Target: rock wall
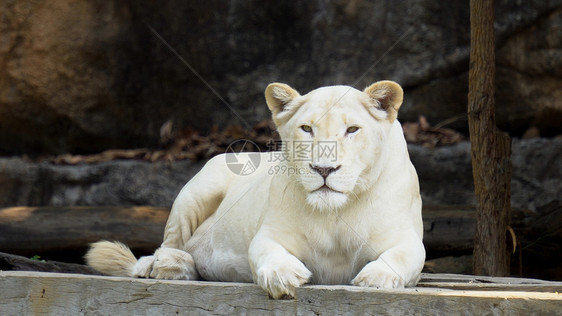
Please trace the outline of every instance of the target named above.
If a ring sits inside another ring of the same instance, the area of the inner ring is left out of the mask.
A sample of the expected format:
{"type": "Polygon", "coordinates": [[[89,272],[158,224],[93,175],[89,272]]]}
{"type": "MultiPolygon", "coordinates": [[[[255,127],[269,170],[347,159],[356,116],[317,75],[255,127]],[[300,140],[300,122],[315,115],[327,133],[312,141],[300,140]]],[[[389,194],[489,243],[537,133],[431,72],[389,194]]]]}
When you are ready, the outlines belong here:
{"type": "Polygon", "coordinates": [[[87,165],[55,165],[47,163],[36,163],[24,161],[20,158],[0,158],[0,207],[13,206],[115,206],[148,205],[170,207],[182,187],[200,170],[204,163],[199,161],[195,163],[187,160],[170,163],[166,162],[154,163],[132,160],[123,160],[87,165]]]}
{"type": "MultiPolygon", "coordinates": [[[[466,105],[469,47],[469,10],[467,1],[436,1],[422,0],[386,1],[379,0],[285,1],[167,1],[163,2],[51,0],[19,1],[9,0],[0,2],[0,154],[31,153],[95,152],[110,148],[153,147],[158,145],[160,126],[172,119],[176,131],[186,128],[207,129],[214,124],[222,126],[233,123],[247,126],[269,116],[262,97],[266,84],[273,81],[287,82],[302,92],[327,84],[346,84],[362,88],[375,80],[392,79],[402,84],[407,92],[401,115],[402,121],[413,120],[423,113],[433,125],[456,116],[452,127],[466,130],[466,105]]],[[[530,126],[537,126],[545,136],[561,133],[562,102],[562,0],[500,1],[496,4],[497,61],[497,119],[501,128],[517,136],[530,126]]]]}
{"type": "MultiPolygon", "coordinates": [[[[152,163],[143,161],[127,160],[114,161],[94,164],[72,165],[58,165],[27,162],[19,158],[0,158],[0,207],[19,206],[124,206],[145,205],[171,207],[176,196],[187,181],[200,170],[204,162],[181,161],[152,163]]],[[[549,204],[562,202],[562,191],[559,186],[562,181],[562,139],[533,139],[529,140],[515,140],[512,149],[513,176],[512,181],[512,207],[538,212],[549,204]]],[[[427,205],[455,204],[460,205],[472,205],[476,203],[473,191],[470,151],[470,146],[466,141],[456,145],[431,149],[415,145],[409,145],[410,157],[418,173],[423,202],[427,205]]]]}

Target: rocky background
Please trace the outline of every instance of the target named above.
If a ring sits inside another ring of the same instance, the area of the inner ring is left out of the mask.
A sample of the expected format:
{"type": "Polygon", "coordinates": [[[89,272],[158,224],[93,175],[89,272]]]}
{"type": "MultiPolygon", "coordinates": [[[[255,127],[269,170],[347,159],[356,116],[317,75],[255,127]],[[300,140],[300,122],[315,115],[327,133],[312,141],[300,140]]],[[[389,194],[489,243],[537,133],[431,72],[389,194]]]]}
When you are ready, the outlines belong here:
{"type": "MultiPolygon", "coordinates": [[[[262,96],[265,86],[272,81],[286,82],[303,93],[323,85],[346,84],[361,88],[380,79],[396,80],[405,88],[406,96],[400,116],[402,121],[413,121],[422,113],[433,124],[443,123],[462,131],[466,130],[466,109],[469,50],[469,9],[467,1],[404,0],[262,1],[116,1],[50,0],[23,1],[8,0],[0,2],[0,152],[5,154],[80,153],[98,152],[110,148],[157,147],[161,126],[172,121],[175,132],[187,129],[207,130],[215,124],[222,127],[235,123],[248,127],[269,116],[262,96]]],[[[497,60],[497,115],[499,127],[518,137],[531,126],[537,127],[543,137],[561,133],[562,105],[562,0],[535,0],[527,1],[497,0],[496,6],[497,60]]]]}
{"type": "MultiPolygon", "coordinates": [[[[62,157],[62,160],[37,162],[20,157],[0,158],[0,269],[11,270],[15,265],[6,263],[11,257],[4,257],[1,251],[30,257],[36,255],[52,260],[56,259],[68,262],[80,262],[88,244],[101,239],[113,239],[126,242],[139,255],[152,253],[160,244],[168,211],[181,188],[202,167],[204,160],[159,161],[153,162],[137,159],[111,159],[117,153],[109,151],[104,155],[62,157]]],[[[512,258],[512,275],[558,280],[562,280],[560,265],[562,258],[562,139],[533,138],[526,140],[514,140],[512,159],[513,166],[512,189],[512,226],[516,235],[517,248],[512,258]]],[[[424,207],[424,242],[427,253],[426,271],[430,272],[471,273],[471,257],[475,225],[474,216],[475,201],[472,180],[470,145],[467,141],[453,145],[431,148],[416,144],[409,144],[410,157],[417,170],[424,207]]]]}
{"type": "MultiPolygon", "coordinates": [[[[134,159],[126,160],[120,159],[91,164],[81,163],[73,165],[31,161],[16,157],[11,158],[0,158],[0,208],[20,205],[31,206],[123,206],[150,205],[170,208],[176,196],[187,181],[201,169],[205,161],[182,160],[173,162],[167,161],[151,162],[134,159]]],[[[527,140],[515,140],[512,145],[512,162],[513,166],[512,185],[512,207],[538,212],[550,203],[558,201],[562,205],[562,139],[546,139],[536,138],[527,140]]],[[[413,144],[409,144],[410,157],[418,173],[422,197],[425,205],[475,205],[470,152],[470,143],[461,142],[455,145],[433,148],[429,148],[413,144]]]]}
{"type": "MultiPolygon", "coordinates": [[[[0,2],[0,204],[0,242],[12,248],[0,248],[14,253],[28,232],[8,233],[19,229],[13,215],[25,222],[25,211],[18,215],[13,206],[38,207],[39,213],[53,212],[59,207],[86,206],[104,213],[144,205],[169,208],[180,189],[201,167],[207,157],[223,151],[232,139],[250,138],[262,146],[272,133],[262,92],[269,82],[284,81],[303,93],[322,85],[345,84],[361,89],[375,81],[383,79],[397,80],[405,89],[405,99],[399,116],[408,140],[410,155],[419,175],[424,205],[456,210],[450,217],[440,217],[425,229],[426,237],[440,235],[439,225],[444,224],[450,236],[466,238],[452,251],[428,247],[428,260],[426,267],[433,272],[470,273],[471,231],[474,221],[468,223],[464,216],[475,211],[469,145],[460,134],[467,134],[466,116],[469,60],[469,1],[404,0],[258,1],[180,1],[6,0],[0,2]]],[[[522,275],[562,280],[561,258],[562,192],[562,85],[562,0],[496,0],[496,107],[498,126],[514,136],[512,196],[519,252],[512,259],[522,275]]],[[[136,236],[132,226],[112,223],[110,231],[136,236]]],[[[37,233],[46,229],[40,217],[28,222],[37,233]]],[[[87,242],[74,249],[74,259],[79,261],[87,242]]],[[[56,221],[51,220],[48,228],[57,231],[56,221]]],[[[0,270],[10,266],[0,261],[0,270]]],[[[106,219],[93,223],[102,227],[106,219]]],[[[74,232],[62,231],[61,238],[74,232]]]]}

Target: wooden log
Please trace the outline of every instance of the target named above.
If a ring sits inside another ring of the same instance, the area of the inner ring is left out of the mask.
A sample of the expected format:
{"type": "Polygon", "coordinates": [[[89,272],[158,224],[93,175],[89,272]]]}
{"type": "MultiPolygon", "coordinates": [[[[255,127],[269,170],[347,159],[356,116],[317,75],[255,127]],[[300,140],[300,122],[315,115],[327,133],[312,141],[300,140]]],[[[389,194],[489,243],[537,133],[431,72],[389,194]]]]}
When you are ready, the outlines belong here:
{"type": "Polygon", "coordinates": [[[508,286],[504,291],[456,290],[441,288],[414,288],[386,290],[348,286],[305,286],[297,290],[295,300],[271,300],[263,290],[254,284],[156,280],[30,272],[0,272],[0,313],[7,315],[38,315],[42,314],[57,315],[93,314],[114,315],[198,315],[219,314],[284,315],[369,315],[373,314],[388,315],[410,314],[431,315],[473,314],[478,315],[551,315],[559,313],[562,303],[562,294],[543,292],[512,291],[508,286]]]}
{"type": "MultiPolygon", "coordinates": [[[[150,253],[160,246],[169,210],[164,208],[143,206],[145,207],[16,207],[0,209],[0,251],[29,257],[38,254],[74,251],[83,252],[89,243],[104,239],[121,241],[129,245],[135,252],[143,254],[150,253]]],[[[424,232],[424,243],[429,254],[448,255],[472,252],[476,221],[474,206],[450,205],[448,206],[423,206],[424,232]]],[[[562,234],[556,225],[549,227],[554,222],[561,222],[562,207],[553,207],[543,212],[530,212],[525,210],[515,209],[513,215],[513,226],[524,247],[535,255],[560,253],[562,234]]]]}
{"type": "Polygon", "coordinates": [[[443,254],[467,253],[472,251],[473,247],[475,227],[476,227],[475,212],[475,207],[463,205],[447,206],[440,206],[423,206],[423,212],[424,236],[424,244],[428,252],[443,254]]]}
{"type": "Polygon", "coordinates": [[[86,265],[53,261],[49,261],[37,259],[30,259],[20,256],[0,252],[0,270],[7,271],[32,271],[45,272],[68,273],[72,273],[96,275],[100,275],[101,273],[86,265]]]}
{"type": "Polygon", "coordinates": [[[169,210],[156,207],[14,207],[0,209],[0,251],[27,256],[48,253],[58,253],[66,251],[84,251],[90,243],[103,239],[122,241],[127,244],[135,251],[141,253],[151,253],[160,245],[169,210]]]}
{"type": "MultiPolygon", "coordinates": [[[[169,211],[163,208],[143,206],[145,207],[16,207],[0,209],[0,251],[26,256],[67,251],[84,251],[89,243],[104,239],[122,241],[136,252],[150,253],[160,246],[169,211]]],[[[443,253],[472,251],[475,223],[474,206],[424,206],[423,214],[424,220],[424,242],[428,251],[443,253]]]]}

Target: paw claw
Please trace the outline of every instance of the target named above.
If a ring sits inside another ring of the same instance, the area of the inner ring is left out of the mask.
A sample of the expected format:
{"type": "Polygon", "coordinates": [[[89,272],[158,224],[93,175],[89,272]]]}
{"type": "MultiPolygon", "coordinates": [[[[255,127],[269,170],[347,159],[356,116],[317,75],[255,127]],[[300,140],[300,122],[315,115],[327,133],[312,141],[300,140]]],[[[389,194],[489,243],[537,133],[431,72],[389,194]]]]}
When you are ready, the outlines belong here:
{"type": "Polygon", "coordinates": [[[265,265],[257,270],[257,282],[263,289],[267,291],[272,298],[277,299],[281,299],[294,298],[296,295],[296,288],[301,286],[309,280],[312,274],[298,259],[294,258],[288,262],[285,260],[270,264],[265,265]],[[282,264],[278,262],[283,262],[282,264]]]}
{"type": "Polygon", "coordinates": [[[375,261],[370,263],[361,270],[357,276],[352,280],[352,284],[356,286],[366,287],[385,288],[404,288],[405,284],[404,278],[391,268],[384,262],[375,261]]]}

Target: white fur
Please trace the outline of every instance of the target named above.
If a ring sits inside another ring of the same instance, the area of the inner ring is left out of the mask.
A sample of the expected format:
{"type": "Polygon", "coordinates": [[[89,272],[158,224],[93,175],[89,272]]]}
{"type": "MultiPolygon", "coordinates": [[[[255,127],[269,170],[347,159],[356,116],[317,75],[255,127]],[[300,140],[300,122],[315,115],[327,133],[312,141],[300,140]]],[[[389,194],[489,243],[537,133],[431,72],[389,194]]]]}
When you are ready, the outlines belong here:
{"type": "MultiPolygon", "coordinates": [[[[314,147],[328,141],[336,144],[337,154],[331,157],[313,156],[309,161],[272,161],[272,153],[262,153],[259,168],[251,175],[238,175],[229,170],[224,154],[213,158],[182,190],[174,203],[165,231],[164,242],[154,256],[142,258],[130,268],[130,275],[171,279],[194,279],[200,277],[206,280],[256,282],[273,297],[295,296],[295,289],[308,282],[315,284],[350,284],[388,288],[413,286],[417,283],[426,256],[422,241],[421,200],[416,172],[410,161],[400,123],[395,119],[402,100],[402,90],[396,83],[384,81],[373,84],[363,92],[344,86],[320,88],[302,96],[285,84],[271,84],[266,91],[266,99],[281,136],[286,142],[310,142],[314,147]],[[335,168],[325,179],[310,167],[335,168]],[[302,125],[312,126],[312,134],[303,130],[302,125]],[[360,127],[356,132],[346,133],[350,126],[360,127]]],[[[93,262],[102,247],[93,247],[88,256],[93,262]]],[[[286,146],[286,157],[295,157],[294,146],[286,146]]],[[[112,272],[97,265],[97,270],[112,272]]]]}

